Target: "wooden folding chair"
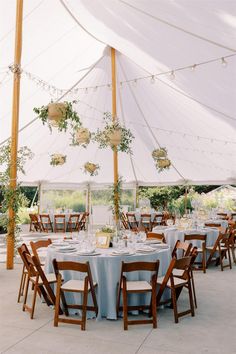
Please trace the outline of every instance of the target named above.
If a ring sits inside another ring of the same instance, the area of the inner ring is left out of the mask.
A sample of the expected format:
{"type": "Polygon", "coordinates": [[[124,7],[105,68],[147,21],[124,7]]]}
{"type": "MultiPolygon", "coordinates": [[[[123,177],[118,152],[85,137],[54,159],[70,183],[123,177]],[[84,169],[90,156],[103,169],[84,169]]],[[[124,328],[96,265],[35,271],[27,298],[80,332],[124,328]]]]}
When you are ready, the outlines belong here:
{"type": "Polygon", "coordinates": [[[228,220],[228,218],[227,213],[217,213],[217,215],[219,218],[220,219],[224,220],[228,220]]]}
{"type": "Polygon", "coordinates": [[[40,219],[43,231],[46,232],[51,232],[49,231],[53,232],[53,228],[52,223],[50,217],[50,215],[48,214],[39,214],[40,219]]]}
{"type": "Polygon", "coordinates": [[[152,226],[151,219],[151,214],[143,213],[142,213],[140,217],[140,226],[141,224],[144,228],[145,232],[147,232],[151,231],[152,228],[150,227],[152,226]]]}
{"type": "Polygon", "coordinates": [[[155,214],[152,222],[151,229],[151,231],[154,227],[160,225],[158,226],[162,225],[160,226],[166,226],[165,219],[165,218],[164,214],[156,213],[158,214],[155,214]]]}
{"type": "Polygon", "coordinates": [[[52,244],[52,243],[51,239],[46,239],[48,240],[39,240],[35,242],[31,241],[30,244],[33,254],[38,260],[41,265],[45,265],[44,264],[40,259],[38,252],[39,249],[46,248],[50,245],[52,244]]]}
{"type": "Polygon", "coordinates": [[[89,212],[84,212],[82,215],[80,220],[79,221],[79,231],[82,230],[86,230],[86,225],[88,221],[89,216],[89,212]]]}
{"type": "Polygon", "coordinates": [[[89,264],[89,262],[84,263],[72,262],[68,261],[62,262],[58,262],[54,258],[53,264],[57,280],[56,300],[54,322],[54,326],[57,327],[59,322],[81,325],[81,330],[85,330],[86,326],[86,311],[94,311],[97,317],[98,312],[98,308],[97,303],[95,292],[95,288],[97,284],[93,282],[92,276],[89,264]],[[68,309],[78,309],[82,310],[82,319],[80,320],[70,318],[59,317],[60,302],[61,298],[65,314],[68,317],[69,313],[68,309]],[[85,278],[82,280],[70,280],[63,283],[62,278],[60,271],[69,271],[67,270],[83,273],[85,274],[85,278]],[[65,292],[69,292],[80,293],[83,297],[83,301],[82,305],[74,304],[67,304],[65,297],[65,292]],[[89,293],[91,293],[93,302],[93,306],[88,306],[87,303],[89,293]]]}
{"type": "Polygon", "coordinates": [[[117,318],[119,314],[119,311],[123,311],[124,326],[124,330],[128,330],[128,325],[143,324],[152,324],[155,329],[157,326],[156,301],[156,288],[157,278],[159,266],[159,259],[155,262],[136,262],[128,263],[122,262],[121,273],[120,280],[118,288],[117,307],[117,318]],[[134,306],[128,305],[128,294],[138,293],[139,294],[147,293],[151,293],[151,305],[142,305],[134,306]],[[145,309],[149,309],[152,319],[144,320],[128,320],[128,311],[141,310],[145,309]],[[150,282],[138,280],[139,281],[128,281],[126,273],[135,272],[147,271],[151,272],[151,278],[150,282]],[[120,306],[121,291],[123,296],[123,306],[120,306]]]}
{"type": "Polygon", "coordinates": [[[182,242],[179,240],[177,240],[175,244],[174,248],[172,252],[172,258],[175,257],[176,259],[184,257],[189,256],[190,253],[192,248],[192,243],[186,242],[182,242]],[[181,251],[181,257],[178,257],[178,251],[181,251]]]}
{"type": "Polygon", "coordinates": [[[125,214],[122,212],[121,215],[121,221],[124,228],[124,229],[129,230],[129,227],[128,220],[125,214]]]}
{"type": "Polygon", "coordinates": [[[55,304],[55,298],[51,288],[50,289],[50,284],[56,283],[56,279],[55,274],[44,274],[44,273],[39,263],[37,258],[35,256],[31,257],[31,255],[24,251],[24,246],[18,247],[18,251],[24,263],[27,270],[27,278],[25,288],[23,306],[23,311],[28,311],[30,314],[30,318],[33,319],[35,308],[36,303],[36,299],[37,293],[40,297],[42,295],[46,302],[48,306],[55,304]],[[27,303],[28,291],[30,282],[32,284],[33,292],[33,296],[31,308],[27,303]],[[41,275],[38,271],[35,265],[36,263],[41,270],[41,275]]]}
{"type": "Polygon", "coordinates": [[[217,267],[220,263],[221,268],[221,272],[222,270],[223,272],[224,268],[228,267],[232,269],[231,257],[230,250],[230,235],[226,233],[225,234],[221,233],[220,233],[218,237],[213,246],[208,246],[207,245],[206,250],[210,252],[210,254],[207,260],[207,267],[214,260],[217,267]],[[228,264],[224,264],[223,261],[227,256],[229,261],[228,264]],[[214,255],[215,256],[217,257],[215,259],[214,255]]]}
{"type": "Polygon", "coordinates": [[[31,213],[29,214],[30,220],[30,227],[29,231],[31,232],[35,231],[37,232],[39,232],[37,231],[42,232],[42,230],[43,230],[37,214],[31,214],[31,213]]]}
{"type": "Polygon", "coordinates": [[[65,233],[66,231],[66,227],[65,214],[55,214],[54,217],[54,231],[55,233],[60,232],[61,232],[65,233]]]}
{"type": "Polygon", "coordinates": [[[165,276],[158,279],[157,283],[160,287],[157,296],[157,306],[171,302],[173,307],[174,313],[175,323],[178,323],[180,317],[188,314],[195,315],[194,308],[192,290],[191,282],[190,278],[191,256],[187,256],[189,257],[184,257],[179,259],[173,258],[171,261],[165,276]],[[177,305],[177,300],[183,288],[184,286],[188,291],[190,308],[182,312],[178,312],[177,305]],[[166,288],[169,288],[171,291],[171,298],[161,303],[161,298],[166,288]],[[175,269],[183,271],[182,278],[179,278],[173,275],[173,272],[175,269]]]}
{"type": "Polygon", "coordinates": [[[135,213],[126,213],[126,215],[129,227],[131,230],[136,231],[138,230],[139,224],[137,220],[136,219],[135,213]]]}
{"type": "Polygon", "coordinates": [[[80,215],[79,213],[77,214],[70,214],[69,219],[67,223],[67,229],[69,232],[78,231],[79,229],[79,221],[80,215]]]}
{"type": "MultiPolygon", "coordinates": [[[[185,234],[184,237],[184,242],[187,241],[201,241],[201,247],[198,247],[197,250],[202,256],[202,261],[196,261],[196,259],[194,263],[192,266],[194,270],[203,270],[204,273],[206,273],[206,245],[207,235],[205,234],[185,234]],[[196,266],[197,264],[197,268],[196,266]]],[[[194,247],[194,244],[193,245],[194,247]]]]}
{"type": "MultiPolygon", "coordinates": [[[[27,270],[25,266],[25,263],[23,262],[22,272],[21,277],[20,286],[19,288],[17,302],[19,303],[21,298],[24,294],[24,291],[26,282],[27,274],[28,274],[27,270]]],[[[21,248],[21,252],[26,252],[26,253],[30,254],[30,252],[26,244],[22,244],[21,248]]]]}
{"type": "Polygon", "coordinates": [[[236,263],[236,257],[235,253],[236,247],[236,229],[233,229],[233,228],[228,232],[230,232],[229,241],[229,246],[231,250],[232,256],[234,263],[236,263]]]}
{"type": "Polygon", "coordinates": [[[147,239],[156,239],[162,241],[163,243],[167,243],[166,242],[165,238],[164,233],[151,232],[147,232],[146,237],[147,235],[147,239]]]}
{"type": "MultiPolygon", "coordinates": [[[[189,274],[191,282],[193,295],[195,307],[197,308],[197,303],[195,287],[194,279],[193,275],[193,271],[192,267],[196,259],[198,254],[197,247],[193,247],[193,248],[186,252],[185,255],[185,256],[190,256],[191,258],[191,265],[189,274]],[[187,252],[187,255],[186,254],[187,252]]],[[[174,277],[177,277],[183,279],[183,277],[185,274],[183,270],[179,269],[174,269],[173,272],[174,277]]]]}

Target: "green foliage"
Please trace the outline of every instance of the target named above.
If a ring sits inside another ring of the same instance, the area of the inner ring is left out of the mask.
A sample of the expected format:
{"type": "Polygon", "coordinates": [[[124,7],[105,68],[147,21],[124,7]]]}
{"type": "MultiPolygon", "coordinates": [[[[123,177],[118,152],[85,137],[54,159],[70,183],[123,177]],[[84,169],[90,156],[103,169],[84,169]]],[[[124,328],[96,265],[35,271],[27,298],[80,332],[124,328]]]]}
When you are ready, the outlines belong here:
{"type": "Polygon", "coordinates": [[[105,124],[104,129],[97,129],[97,131],[93,136],[93,140],[97,142],[99,145],[100,149],[104,148],[111,147],[113,150],[117,148],[118,151],[129,153],[133,153],[132,152],[130,145],[131,144],[134,137],[130,130],[131,129],[128,129],[123,126],[118,122],[113,123],[111,114],[109,112],[105,112],[107,113],[104,113],[104,122],[105,124]],[[121,141],[120,143],[117,147],[110,144],[110,134],[116,132],[114,131],[121,130],[121,141]]]}
{"type": "MultiPolygon", "coordinates": [[[[58,121],[58,126],[57,124],[58,131],[67,131],[69,122],[72,128],[81,126],[81,123],[80,118],[77,113],[77,112],[73,110],[73,103],[76,103],[77,101],[68,102],[66,101],[62,103],[65,105],[65,110],[61,110],[62,114],[62,118],[58,121]]],[[[36,109],[36,107],[33,109],[40,119],[42,120],[43,124],[48,124],[49,129],[52,130],[52,128],[48,119],[48,106],[42,106],[36,109]]],[[[50,103],[54,103],[52,100],[50,103]]]]}
{"type": "Polygon", "coordinates": [[[42,211],[46,211],[48,209],[58,209],[60,208],[71,209],[76,212],[81,212],[85,211],[85,207],[86,201],[85,192],[83,191],[78,190],[74,191],[68,190],[54,190],[46,191],[47,190],[43,191],[43,195],[42,199],[44,203],[41,207],[42,211]]]}
{"type": "Polygon", "coordinates": [[[114,217],[118,220],[122,211],[121,204],[122,183],[122,177],[119,176],[118,179],[117,183],[115,183],[110,187],[111,193],[110,201],[111,205],[111,209],[114,217]]]}
{"type": "MultiPolygon", "coordinates": [[[[17,225],[19,222],[19,211],[20,207],[27,205],[29,201],[26,197],[22,192],[18,183],[15,188],[10,186],[10,170],[12,166],[11,161],[11,141],[1,147],[0,152],[0,165],[5,171],[1,173],[0,178],[2,199],[1,211],[4,215],[1,220],[1,225],[4,229],[8,229],[8,235],[16,240],[19,232],[19,228],[17,225]],[[7,210],[12,209],[14,212],[14,217],[10,218],[7,210]],[[14,228],[12,231],[9,227],[10,224],[14,224],[14,228]]],[[[18,150],[16,165],[17,171],[24,174],[24,165],[28,159],[32,159],[33,155],[30,149],[29,150],[25,145],[18,150]]]]}
{"type": "Polygon", "coordinates": [[[144,197],[150,199],[151,207],[157,210],[158,209],[166,209],[168,205],[171,201],[176,199],[180,196],[185,192],[185,187],[183,186],[175,186],[171,187],[153,187],[149,188],[143,187],[140,188],[139,193],[140,198],[144,197]]]}

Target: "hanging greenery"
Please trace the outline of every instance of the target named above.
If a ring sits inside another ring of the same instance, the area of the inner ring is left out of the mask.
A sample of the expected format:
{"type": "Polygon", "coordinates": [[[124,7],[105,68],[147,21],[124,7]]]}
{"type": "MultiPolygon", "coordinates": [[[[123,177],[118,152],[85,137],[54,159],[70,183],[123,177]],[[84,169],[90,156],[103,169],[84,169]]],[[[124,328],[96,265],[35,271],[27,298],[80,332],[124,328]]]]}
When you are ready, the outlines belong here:
{"type": "Polygon", "coordinates": [[[58,154],[52,154],[51,157],[50,165],[55,166],[63,165],[66,161],[66,155],[58,154]]]}
{"type": "Polygon", "coordinates": [[[94,176],[98,175],[98,169],[100,169],[100,166],[97,164],[92,163],[90,162],[86,162],[84,165],[84,171],[85,173],[89,173],[91,175],[89,176],[94,176]]]}
{"type": "Polygon", "coordinates": [[[104,115],[104,123],[105,125],[103,129],[97,129],[97,131],[94,135],[94,136],[93,140],[97,142],[99,144],[99,148],[105,148],[110,147],[114,150],[116,147],[118,151],[129,153],[133,153],[130,146],[134,137],[130,130],[121,125],[118,121],[114,122],[113,122],[112,118],[111,113],[107,112],[104,115]]]}
{"type": "MultiPolygon", "coordinates": [[[[19,209],[27,204],[27,199],[20,189],[20,185],[18,182],[15,189],[10,188],[10,180],[11,158],[11,143],[10,141],[6,144],[0,147],[0,165],[3,170],[0,175],[1,192],[3,199],[1,207],[1,212],[3,213],[3,217],[1,217],[1,225],[3,228],[8,230],[8,236],[13,238],[15,247],[17,246],[17,241],[20,229],[18,225],[20,220],[19,219],[19,209]],[[11,208],[14,212],[14,217],[10,219],[8,212],[11,208]],[[9,225],[13,223],[15,226],[13,230],[10,230],[9,225]],[[11,234],[10,231],[15,231],[11,234]]],[[[18,150],[16,163],[17,173],[21,172],[25,175],[24,166],[27,161],[28,160],[33,158],[33,154],[29,148],[24,146],[18,150]]]]}
{"type": "Polygon", "coordinates": [[[75,126],[72,135],[72,145],[79,145],[85,148],[86,148],[89,143],[91,138],[91,134],[89,130],[87,128],[75,126]]]}
{"type": "Polygon", "coordinates": [[[42,106],[39,108],[35,108],[33,109],[40,119],[42,120],[43,124],[48,124],[50,130],[52,130],[52,127],[57,127],[59,132],[60,131],[67,131],[68,125],[69,122],[72,128],[77,125],[77,127],[81,126],[81,122],[79,117],[77,113],[73,108],[73,103],[76,103],[77,101],[68,102],[66,101],[62,103],[54,102],[49,103],[47,106],[42,106]]]}

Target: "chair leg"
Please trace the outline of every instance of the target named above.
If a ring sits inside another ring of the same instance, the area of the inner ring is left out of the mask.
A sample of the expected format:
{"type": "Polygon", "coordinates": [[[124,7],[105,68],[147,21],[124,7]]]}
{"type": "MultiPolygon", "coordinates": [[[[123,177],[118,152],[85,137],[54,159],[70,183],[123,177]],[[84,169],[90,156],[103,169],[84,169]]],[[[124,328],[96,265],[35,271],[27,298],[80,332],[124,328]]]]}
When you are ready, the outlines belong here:
{"type": "Polygon", "coordinates": [[[128,316],[127,301],[127,293],[125,288],[123,286],[123,292],[122,290],[123,298],[123,316],[124,326],[124,330],[128,330],[128,316]]]}
{"type": "Polygon", "coordinates": [[[61,289],[60,291],[61,285],[61,279],[59,279],[57,280],[56,297],[55,305],[54,320],[54,327],[58,327],[59,314],[60,306],[60,295],[61,289]]]}
{"type": "Polygon", "coordinates": [[[202,260],[203,272],[206,273],[206,251],[204,248],[202,254],[203,259],[202,260]]]}
{"type": "Polygon", "coordinates": [[[228,251],[229,265],[230,269],[232,269],[232,264],[230,252],[230,248],[228,246],[228,251]]]}
{"type": "Polygon", "coordinates": [[[175,323],[178,323],[178,319],[177,304],[176,295],[175,288],[171,288],[171,294],[173,307],[174,313],[175,323]]]}
{"type": "Polygon", "coordinates": [[[118,320],[119,314],[120,301],[121,289],[120,284],[118,284],[118,290],[117,301],[116,308],[117,318],[118,320]]]}
{"type": "Polygon", "coordinates": [[[20,301],[21,296],[23,295],[25,282],[26,275],[25,271],[25,267],[23,264],[21,279],[20,285],[19,289],[17,302],[19,303],[20,301]]]}
{"type": "Polygon", "coordinates": [[[188,280],[188,285],[189,299],[191,312],[191,316],[193,317],[195,316],[194,305],[193,300],[193,296],[191,284],[191,279],[188,280]]]}
{"type": "Polygon", "coordinates": [[[153,286],[152,289],[152,297],[151,301],[152,305],[152,310],[153,324],[153,328],[157,328],[157,314],[156,299],[156,288],[155,290],[153,286]]]}
{"type": "Polygon", "coordinates": [[[37,292],[38,288],[38,284],[36,283],[34,287],[34,291],[33,295],[32,304],[31,314],[30,318],[33,319],[35,307],[36,301],[37,292]]]}
{"type": "Polygon", "coordinates": [[[23,306],[22,310],[25,311],[25,307],[27,300],[28,291],[29,285],[29,280],[30,282],[29,277],[27,274],[27,279],[25,288],[25,292],[24,297],[23,306]]]}
{"type": "Polygon", "coordinates": [[[85,290],[83,294],[83,298],[82,315],[82,321],[81,330],[83,330],[83,332],[86,328],[86,313],[87,307],[88,291],[88,284],[87,287],[85,285],[85,290]]]}
{"type": "Polygon", "coordinates": [[[67,305],[65,298],[65,295],[63,291],[61,291],[61,298],[65,313],[65,314],[68,318],[69,314],[69,313],[67,305]]]}
{"type": "Polygon", "coordinates": [[[195,308],[197,308],[197,302],[195,288],[195,284],[193,276],[193,272],[191,268],[190,277],[191,275],[192,288],[194,300],[195,308]]]}

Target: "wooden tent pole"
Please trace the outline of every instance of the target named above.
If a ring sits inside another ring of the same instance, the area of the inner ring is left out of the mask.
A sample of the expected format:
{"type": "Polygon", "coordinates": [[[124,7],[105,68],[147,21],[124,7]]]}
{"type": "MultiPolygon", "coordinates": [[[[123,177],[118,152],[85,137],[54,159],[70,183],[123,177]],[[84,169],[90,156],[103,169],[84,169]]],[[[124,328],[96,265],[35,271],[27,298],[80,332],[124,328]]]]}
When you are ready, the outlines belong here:
{"type": "Polygon", "coordinates": [[[189,187],[185,186],[185,193],[184,204],[185,214],[187,214],[187,204],[188,192],[188,188],[189,187]]]}
{"type": "MultiPolygon", "coordinates": [[[[116,52],[114,48],[111,48],[111,61],[112,81],[112,116],[113,122],[114,124],[117,120],[117,107],[116,102],[117,104],[116,85],[116,52]]],[[[116,146],[113,151],[113,161],[114,181],[114,186],[117,186],[118,182],[118,152],[116,146]]],[[[115,221],[117,225],[119,218],[119,197],[117,192],[114,197],[115,198],[114,202],[115,208],[115,221]]]]}
{"type": "MultiPolygon", "coordinates": [[[[11,144],[11,155],[10,178],[10,187],[13,191],[16,187],[17,183],[17,160],[18,138],[19,112],[20,90],[21,66],[22,37],[23,0],[17,0],[16,13],[15,45],[15,54],[14,63],[11,67],[11,71],[13,72],[13,93],[12,116],[12,121],[11,144]]],[[[15,228],[15,213],[13,209],[9,207],[9,220],[7,240],[7,252],[6,269],[14,269],[14,250],[15,228]]]]}

